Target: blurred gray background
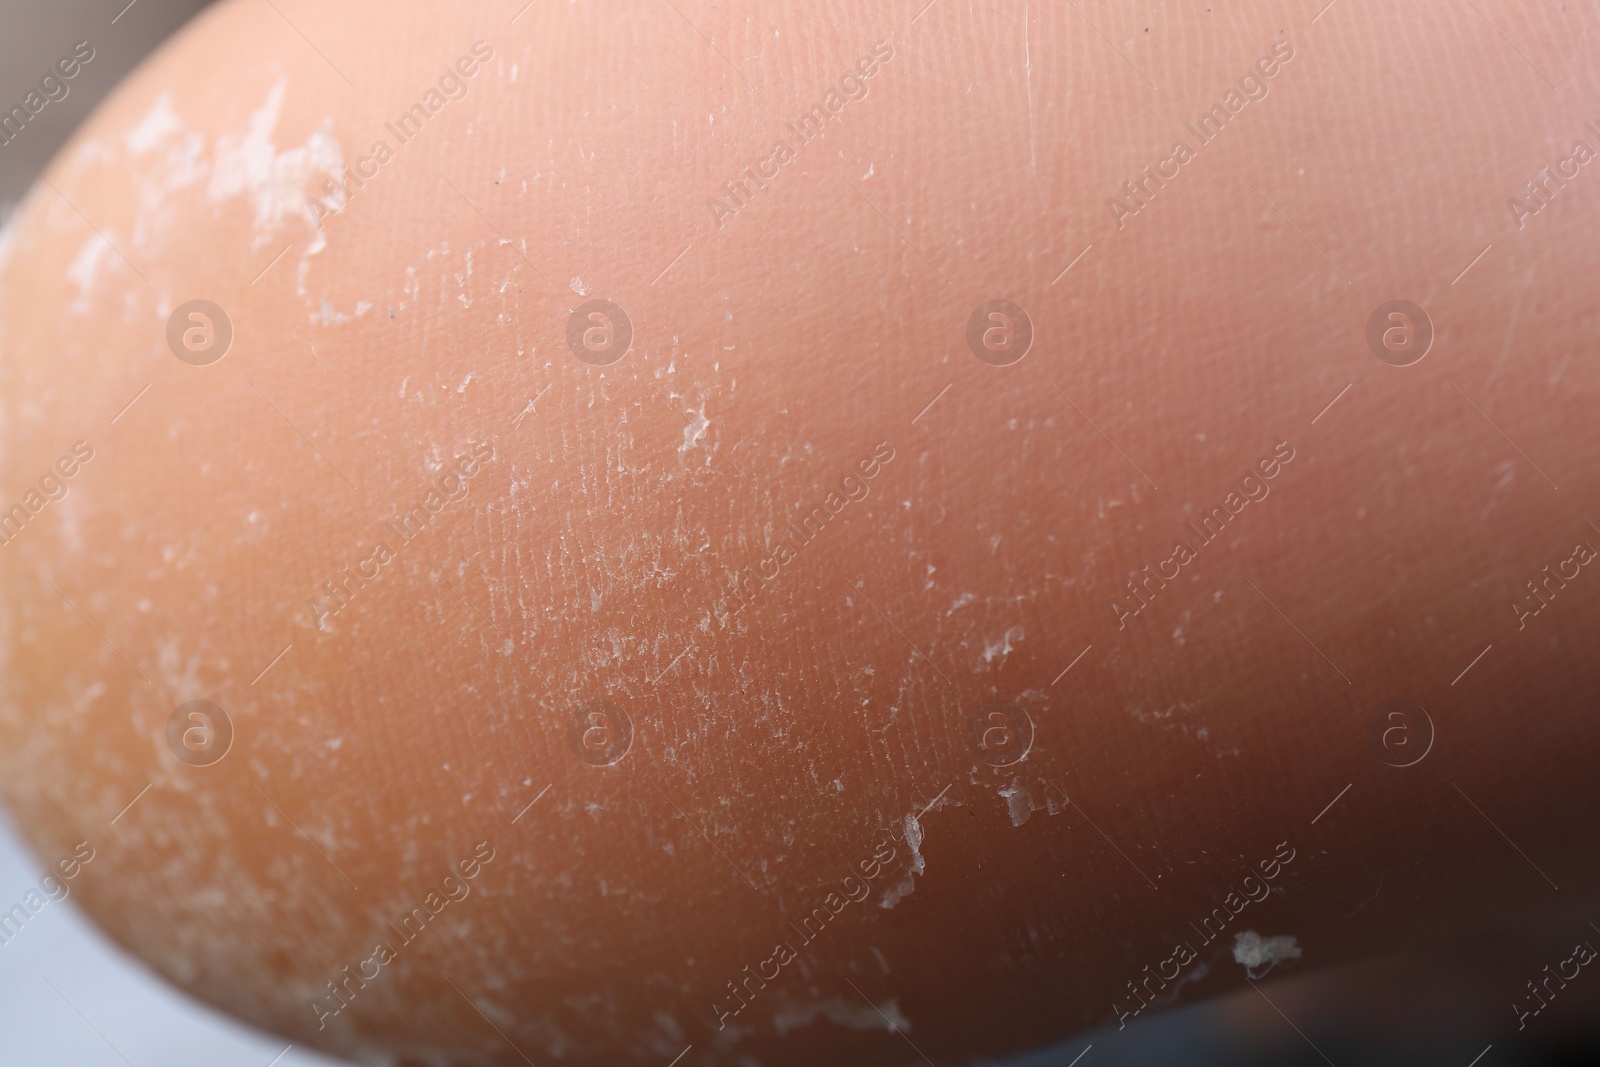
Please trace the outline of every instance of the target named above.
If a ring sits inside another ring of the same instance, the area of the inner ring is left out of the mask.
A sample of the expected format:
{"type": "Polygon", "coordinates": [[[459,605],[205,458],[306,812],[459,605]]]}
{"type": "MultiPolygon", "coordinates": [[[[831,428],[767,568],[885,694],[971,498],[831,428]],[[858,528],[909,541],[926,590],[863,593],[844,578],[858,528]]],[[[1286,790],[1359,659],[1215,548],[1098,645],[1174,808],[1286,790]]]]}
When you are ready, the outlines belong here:
{"type": "MultiPolygon", "coordinates": [[[[1132,1067],[1142,1065],[1337,1067],[1508,1067],[1561,1067],[1600,1064],[1600,973],[1585,973],[1525,1032],[1518,1033],[1511,1005],[1524,983],[1579,938],[1599,946],[1600,902],[1570,913],[1416,956],[1301,976],[1280,976],[1251,991],[1138,1020],[1119,1032],[1114,1026],[1017,1059],[1005,1067],[1132,1067]]],[[[9,943],[0,944],[0,1067],[340,1067],[338,1062],[243,1026],[179,993],[122,953],[82,916],[72,898],[45,906],[9,943]]],[[[56,59],[87,39],[96,56],[70,83],[67,97],[47,105],[0,153],[0,226],[47,162],[100,100],[127,72],[206,4],[192,0],[0,0],[0,112],[19,102],[56,59]]],[[[45,873],[0,812],[0,912],[20,901],[45,873]]]]}
{"type": "MultiPolygon", "coordinates": [[[[47,904],[8,942],[0,944],[0,1066],[15,1067],[268,1067],[339,1067],[336,1061],[296,1047],[284,1051],[289,1042],[244,1027],[178,992],[117,949],[77,909],[72,898],[47,904]]],[[[24,848],[9,823],[0,818],[0,909],[8,909],[38,884],[45,871],[24,848]]]]}
{"type": "Polygon", "coordinates": [[[129,8],[125,0],[0,0],[0,111],[18,105],[59,57],[70,53],[75,43],[87,40],[95,50],[94,58],[68,84],[67,97],[48,104],[13,141],[0,147],[0,220],[4,219],[46,163],[94,107],[126,73],[205,4],[199,0],[136,0],[129,8]]]}

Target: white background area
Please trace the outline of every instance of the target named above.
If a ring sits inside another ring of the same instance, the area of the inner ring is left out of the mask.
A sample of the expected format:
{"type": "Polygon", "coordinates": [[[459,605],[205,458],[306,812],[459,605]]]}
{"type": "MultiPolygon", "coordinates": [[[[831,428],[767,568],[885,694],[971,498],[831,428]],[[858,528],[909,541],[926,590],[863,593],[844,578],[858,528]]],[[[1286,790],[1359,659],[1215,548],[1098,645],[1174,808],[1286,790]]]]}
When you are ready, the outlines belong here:
{"type": "MultiPolygon", "coordinates": [[[[343,1063],[299,1047],[274,1036],[247,1027],[181,993],[117,947],[77,909],[74,895],[60,901],[49,900],[8,943],[0,944],[0,1065],[7,1067],[271,1067],[341,1067],[343,1063]]],[[[46,871],[24,847],[6,817],[0,814],[0,912],[20,903],[29,889],[37,889],[46,871]]],[[[78,879],[93,875],[91,866],[78,879]]]]}

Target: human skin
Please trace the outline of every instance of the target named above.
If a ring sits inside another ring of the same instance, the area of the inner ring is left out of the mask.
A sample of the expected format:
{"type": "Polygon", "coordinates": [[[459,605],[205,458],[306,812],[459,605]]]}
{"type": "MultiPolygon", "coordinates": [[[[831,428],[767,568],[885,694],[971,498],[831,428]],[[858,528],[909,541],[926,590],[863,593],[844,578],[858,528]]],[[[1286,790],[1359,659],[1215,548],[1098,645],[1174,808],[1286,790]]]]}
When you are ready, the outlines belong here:
{"type": "Polygon", "coordinates": [[[92,843],[74,896],[116,940],[191,994],[298,1042],[377,1062],[460,1065],[690,1063],[955,1063],[1017,1051],[1245,984],[1235,937],[1294,938],[1279,974],[1420,946],[1569,906],[1594,890],[1597,578],[1576,545],[1600,547],[1594,366],[1597,177],[1587,165],[1538,202],[1521,187],[1595,135],[1593,43],[1577,10],[1338,4],[1255,4],[1235,11],[923,6],[379,5],[220,4],[181,33],[97,111],[18,212],[0,263],[0,506],[11,508],[80,440],[94,453],[0,550],[0,790],[45,863],[92,843]],[[1395,298],[1423,305],[1437,334],[1420,362],[1393,367],[1367,348],[1368,317],[1395,298]],[[967,345],[973,309],[1000,298],[1025,308],[1036,336],[1019,363],[991,366],[967,345]],[[221,361],[195,367],[168,349],[168,318],[191,298],[223,307],[235,334],[221,361]],[[235,735],[221,761],[194,767],[168,739],[175,708],[201,698],[224,709],[235,735]],[[576,356],[568,320],[592,298],[626,310],[632,348],[605,367],[576,356]],[[480,41],[493,52],[404,146],[386,129],[480,41]],[[1208,145],[1185,129],[1276,47],[1293,52],[1208,145]],[[881,42],[874,75],[806,144],[787,128],[881,42]],[[476,448],[465,490],[408,540],[387,526],[476,448]],[[632,722],[631,747],[607,766],[573,715],[604,699],[632,722]],[[394,151],[342,205],[322,184],[382,138],[394,151]],[[1183,139],[1194,155],[1140,206],[1121,189],[1183,139]],[[1033,728],[1025,759],[1005,735],[969,725],[993,701],[1024,710],[1033,728]],[[739,206],[723,190],[782,140],[792,159],[739,206]],[[1197,555],[1136,599],[1127,586],[1181,541],[1197,555]],[[1187,524],[1253,492],[1206,545],[1187,524]],[[340,610],[325,589],[349,566],[369,575],[340,610]],[[396,925],[417,905],[429,920],[408,942],[396,925]],[[794,531],[815,506],[829,518],[814,538],[794,531]]]}

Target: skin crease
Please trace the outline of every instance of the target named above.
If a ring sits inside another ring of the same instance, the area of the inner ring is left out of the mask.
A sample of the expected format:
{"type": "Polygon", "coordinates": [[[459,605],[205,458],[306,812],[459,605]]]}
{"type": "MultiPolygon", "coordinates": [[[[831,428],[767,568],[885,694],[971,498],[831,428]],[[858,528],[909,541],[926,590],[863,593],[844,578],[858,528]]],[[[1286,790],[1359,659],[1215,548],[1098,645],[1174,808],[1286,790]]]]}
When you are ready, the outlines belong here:
{"type": "Polygon", "coordinates": [[[1421,945],[1567,906],[1595,886],[1593,765],[1600,579],[1583,566],[1522,629],[1511,603],[1583,542],[1600,548],[1593,364],[1600,177],[1585,167],[1519,228],[1505,201],[1593,132],[1594,46],[1578,10],[1497,8],[1489,15],[1539,71],[1467,6],[1431,3],[1253,4],[1225,11],[886,6],[379,5],[340,6],[220,4],[171,41],[96,113],[21,207],[0,263],[0,487],[10,508],[79,440],[94,454],[0,554],[0,789],[43,862],[92,844],[73,896],[119,942],[190,993],[291,1040],[377,1062],[467,1065],[685,1063],[959,1063],[1036,1046],[1133,1013],[1243,987],[1234,934],[1296,938],[1279,974],[1421,945]],[[1137,212],[1119,219],[1107,203],[1277,45],[1293,58],[1137,212]],[[1269,487],[1121,626],[1111,602],[1276,449],[1269,487]],[[1367,317],[1392,298],[1421,303],[1438,333],[1421,363],[1389,367],[1365,347],[1367,317]],[[1021,363],[990,367],[966,348],[971,309],[1000,297],[1025,307],[1037,336],[1021,363]],[[227,309],[235,339],[220,363],[190,367],[166,349],[167,316],[195,297],[227,309]],[[623,306],[635,331],[628,355],[605,368],[577,360],[566,342],[569,315],[595,297],[623,306]],[[225,708],[236,735],[221,763],[189,767],[167,748],[168,717],[193,698],[225,708]],[[612,767],[583,763],[567,740],[574,706],[603,699],[629,714],[633,744],[612,767]],[[969,743],[968,718],[991,700],[1024,708],[1036,732],[1025,761],[995,768],[969,743]],[[494,52],[406,145],[384,129],[481,40],[494,52]],[[881,41],[892,54],[808,144],[785,129],[881,41]],[[476,446],[488,457],[412,541],[384,528],[476,446]],[[876,472],[791,561],[772,556],[800,518],[876,455],[876,472]],[[387,538],[394,555],[320,630],[308,601],[387,538]],[[397,150],[347,202],[308,211],[334,161],[358,162],[380,138],[397,150]],[[1271,857],[1293,855],[1210,944],[1197,927],[1271,857]],[[876,858],[870,889],[805,943],[799,924],[876,858]],[[1420,704],[1433,723],[1375,745],[1372,717],[1389,700],[1420,704]],[[731,213],[707,202],[758,160],[770,183],[731,213]],[[371,976],[321,1028],[313,1003],[348,968],[371,976]],[[778,943],[796,950],[736,1016],[728,983],[772,968],[778,943]],[[1197,950],[1179,979],[1133,992],[1183,941],[1197,950]],[[463,885],[409,944],[390,924],[463,885]],[[731,582],[759,570],[748,605],[726,611],[731,582]]]}

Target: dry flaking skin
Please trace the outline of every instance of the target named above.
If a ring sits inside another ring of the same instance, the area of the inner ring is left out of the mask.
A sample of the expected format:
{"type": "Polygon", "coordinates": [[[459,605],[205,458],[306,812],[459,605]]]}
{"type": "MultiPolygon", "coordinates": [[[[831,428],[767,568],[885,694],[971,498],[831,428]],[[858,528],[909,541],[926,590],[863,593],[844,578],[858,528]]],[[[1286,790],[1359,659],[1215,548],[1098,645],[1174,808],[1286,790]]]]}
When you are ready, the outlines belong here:
{"type": "MultiPolygon", "coordinates": [[[[1592,825],[1596,599],[1565,591],[1520,638],[1509,609],[1527,575],[1581,539],[1600,469],[1593,379],[1567,363],[1593,337],[1596,200],[1575,185],[1513,232],[1502,202],[1597,89],[1584,12],[1528,11],[1516,32],[1529,49],[1572,49],[1570,97],[1554,98],[1463,11],[1441,1],[1407,9],[1423,50],[1356,5],[1253,4],[1229,15],[1100,13],[1123,58],[1071,8],[833,5],[826,9],[359,3],[330,10],[223,2],[132,76],[63,151],[0,242],[0,501],[19,501],[80,441],[94,454],[0,549],[0,789],[44,861],[93,847],[73,894],[116,940],[188,992],[295,1041],[376,1062],[437,1065],[739,1063],[952,1063],[997,1056],[1112,1021],[1141,967],[1167,959],[1280,840],[1302,851],[1248,920],[1273,935],[1245,955],[1282,972],[1398,948],[1545,908],[1543,880],[1592,885],[1600,862],[1573,828],[1592,825]],[[1165,96],[1213,101],[1281,40],[1295,51],[1270,91],[1119,230],[1104,205],[1176,136],[1165,96]],[[1295,454],[1261,502],[1158,585],[1141,575],[1281,441],[1295,454]],[[769,188],[713,222],[705,202],[817,101],[830,116],[769,188]],[[1429,357],[1404,366],[1365,347],[1374,307],[1420,300],[1438,333],[1429,357]],[[1394,700],[1432,709],[1438,744],[1402,770],[1368,739],[1369,713],[1394,700]],[[889,837],[869,906],[832,908],[828,895],[889,837]],[[894,52],[847,107],[828,96],[879,40],[894,52]],[[427,111],[383,161],[373,147],[415,104],[427,111]],[[744,985],[783,940],[796,958],[744,985]],[[1351,917],[1380,868],[1391,888],[1351,917]],[[786,935],[823,907],[823,936],[786,935]],[[1005,345],[1026,314],[1026,356],[1005,345]]],[[[1243,984],[1221,943],[1177,979],[1187,999],[1243,984]]]]}

